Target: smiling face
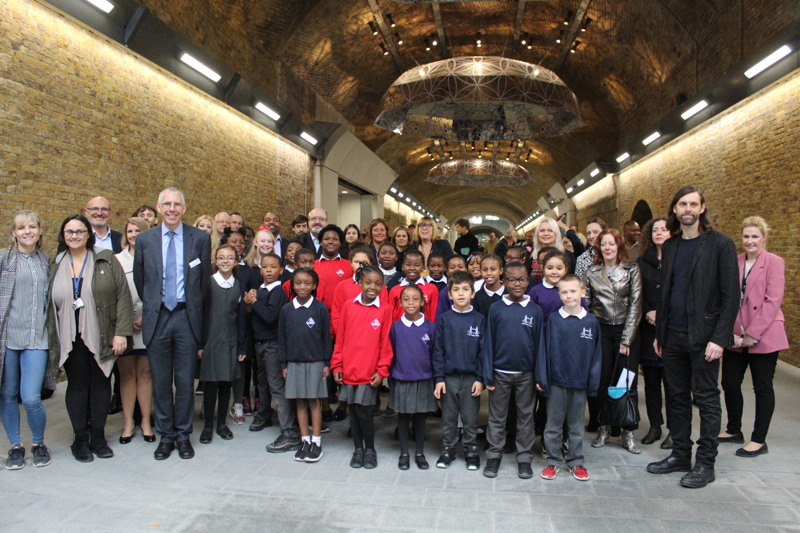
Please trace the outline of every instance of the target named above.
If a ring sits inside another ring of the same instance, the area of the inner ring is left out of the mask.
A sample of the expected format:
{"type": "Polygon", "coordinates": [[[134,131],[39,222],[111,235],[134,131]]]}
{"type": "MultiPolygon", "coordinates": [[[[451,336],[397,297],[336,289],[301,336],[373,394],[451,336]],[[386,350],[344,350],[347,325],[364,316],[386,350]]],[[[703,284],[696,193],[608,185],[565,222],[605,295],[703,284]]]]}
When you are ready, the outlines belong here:
{"type": "Polygon", "coordinates": [[[103,197],[95,197],[88,202],[84,211],[84,215],[93,227],[99,230],[106,228],[108,225],[112,216],[112,210],[109,201],[103,197]]]}
{"type": "Polygon", "coordinates": [[[618,246],[613,235],[609,234],[606,234],[601,237],[600,248],[603,259],[606,264],[611,265],[616,264],[618,260],[618,246]]]}
{"type": "Polygon", "coordinates": [[[82,250],[87,248],[88,236],[90,229],[86,227],[84,223],[76,219],[68,222],[64,228],[64,236],[67,247],[72,251],[82,250]]]}
{"type": "Polygon", "coordinates": [[[458,271],[466,271],[467,269],[466,264],[463,257],[457,255],[448,259],[447,268],[447,275],[451,276],[453,272],[458,271]]]}
{"type": "Polygon", "coordinates": [[[312,291],[317,287],[311,274],[305,272],[301,272],[293,275],[292,287],[296,296],[301,303],[305,303],[312,295],[312,291]]]}
{"type": "Polygon", "coordinates": [[[184,205],[182,195],[178,192],[166,190],[162,194],[157,209],[165,226],[173,231],[181,223],[181,219],[186,210],[186,205],[184,205]]]}
{"type": "Polygon", "coordinates": [[[218,272],[222,273],[224,277],[228,277],[231,273],[238,260],[236,256],[236,252],[229,247],[222,247],[217,250],[215,258],[215,262],[218,272]]]}
{"type": "Polygon", "coordinates": [[[567,268],[562,257],[552,257],[544,266],[544,279],[551,285],[555,287],[567,272],[567,268]]]}
{"type": "Polygon", "coordinates": [[[444,274],[445,268],[444,259],[440,257],[434,257],[428,259],[428,272],[431,277],[436,280],[440,280],[444,274]]]}
{"type": "Polygon", "coordinates": [[[540,246],[553,246],[556,241],[556,235],[554,230],[551,226],[549,222],[541,222],[539,226],[538,239],[540,246]]]}
{"type": "Polygon", "coordinates": [[[397,231],[394,238],[395,244],[398,248],[402,249],[408,245],[409,239],[409,235],[406,230],[402,229],[397,231]]]}
{"type": "Polygon", "coordinates": [[[514,266],[506,269],[504,279],[504,284],[505,290],[509,297],[513,301],[521,301],[523,298],[527,289],[528,283],[528,278],[526,268],[518,266],[514,266]]]}
{"type": "Polygon", "coordinates": [[[423,262],[421,256],[415,253],[406,254],[403,261],[402,268],[405,278],[410,282],[416,282],[420,277],[423,270],[423,262]]]}
{"type": "Polygon", "coordinates": [[[395,265],[397,261],[397,254],[395,248],[389,245],[381,247],[379,252],[378,259],[380,266],[385,270],[391,270],[395,265]]]}
{"type": "Polygon", "coordinates": [[[588,246],[594,246],[598,235],[601,233],[603,228],[598,224],[593,222],[588,224],[586,228],[586,234],[588,246]]]}
{"type": "Polygon", "coordinates": [[[241,228],[244,224],[243,217],[239,214],[233,214],[230,218],[230,228],[233,230],[237,230],[241,228]]]}
{"type": "Polygon", "coordinates": [[[329,258],[335,257],[339,252],[341,244],[340,237],[336,231],[326,231],[321,237],[320,244],[324,255],[329,258]]]}
{"type": "Polygon", "coordinates": [[[30,253],[34,251],[38,245],[41,234],[41,229],[38,223],[32,217],[20,217],[15,226],[12,232],[12,236],[20,250],[26,253],[30,253]]]}
{"type": "Polygon", "coordinates": [[[213,222],[209,219],[203,218],[198,222],[196,228],[200,229],[210,235],[211,235],[213,228],[213,222]]]}
{"type": "Polygon", "coordinates": [[[383,277],[380,273],[372,271],[374,272],[369,272],[362,276],[359,285],[362,290],[362,301],[364,304],[368,304],[374,301],[378,297],[383,286],[383,277]]]}
{"type": "Polygon", "coordinates": [[[747,255],[751,257],[756,257],[763,249],[767,238],[766,237],[757,226],[748,226],[743,228],[742,239],[744,249],[747,255]]]}
{"type": "Polygon", "coordinates": [[[420,223],[417,229],[420,240],[426,242],[430,241],[432,239],[433,231],[433,227],[431,223],[420,223]]]}
{"type": "Polygon", "coordinates": [[[487,258],[481,261],[480,266],[481,275],[486,285],[490,288],[499,288],[500,284],[500,281],[503,271],[502,267],[499,261],[493,258],[487,258]]]}
{"type": "Polygon", "coordinates": [[[230,234],[228,238],[227,243],[233,247],[238,257],[244,256],[245,246],[245,241],[243,236],[239,232],[235,232],[230,234]]]}
{"type": "Polygon", "coordinates": [[[142,209],[137,216],[146,220],[151,227],[155,225],[156,219],[156,213],[149,209],[142,209]]]}
{"type": "Polygon", "coordinates": [[[345,240],[349,245],[359,240],[359,233],[356,228],[352,227],[348,227],[345,233],[345,240]]]}
{"type": "Polygon", "coordinates": [[[230,227],[231,223],[230,215],[226,213],[220,212],[215,217],[215,230],[218,236],[222,236],[225,229],[230,227]]]}
{"type": "Polygon", "coordinates": [[[142,232],[136,225],[128,223],[125,230],[126,239],[131,249],[135,248],[136,239],[138,235],[142,232]]]}
{"type": "Polygon", "coordinates": [[[254,239],[254,244],[260,256],[263,256],[269,253],[273,252],[275,239],[269,230],[259,230],[254,239]]]}
{"type": "Polygon", "coordinates": [[[469,261],[467,265],[467,269],[475,280],[481,279],[481,262],[480,258],[476,256],[469,261]]]}
{"type": "Polygon", "coordinates": [[[371,239],[374,246],[378,246],[386,241],[388,232],[386,226],[382,223],[378,223],[371,229],[371,239]]]}
{"type": "Polygon", "coordinates": [[[308,215],[310,228],[312,234],[317,238],[320,230],[327,225],[327,214],[325,210],[320,208],[315,208],[310,211],[308,215]]]}
{"type": "Polygon", "coordinates": [[[423,301],[421,297],[420,292],[416,287],[406,287],[401,292],[401,306],[404,310],[407,317],[412,320],[418,320],[423,301]]]}

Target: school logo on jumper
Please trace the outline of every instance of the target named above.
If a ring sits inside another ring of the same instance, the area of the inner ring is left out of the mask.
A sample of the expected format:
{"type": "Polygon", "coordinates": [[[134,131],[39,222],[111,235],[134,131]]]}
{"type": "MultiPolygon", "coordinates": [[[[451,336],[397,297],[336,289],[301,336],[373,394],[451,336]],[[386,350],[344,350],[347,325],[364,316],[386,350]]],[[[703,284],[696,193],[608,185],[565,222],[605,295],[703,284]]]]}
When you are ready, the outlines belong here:
{"type": "Polygon", "coordinates": [[[524,317],[522,321],[522,325],[531,328],[533,327],[533,317],[530,317],[526,315],[524,317]]]}
{"type": "Polygon", "coordinates": [[[590,339],[590,341],[593,337],[592,334],[592,330],[589,328],[583,328],[580,337],[586,339],[590,339]]]}
{"type": "Polygon", "coordinates": [[[379,327],[380,329],[381,324],[379,320],[376,318],[371,323],[371,325],[376,331],[379,327]]]}
{"type": "Polygon", "coordinates": [[[425,333],[421,339],[421,340],[427,344],[431,339],[427,333],[425,333]]]}
{"type": "Polygon", "coordinates": [[[315,324],[315,320],[314,322],[313,318],[309,318],[305,323],[309,328],[312,328],[315,324]]]}
{"type": "Polygon", "coordinates": [[[475,327],[469,327],[468,333],[468,336],[473,337],[480,337],[480,334],[479,329],[476,325],[475,327]]]}
{"type": "Polygon", "coordinates": [[[337,276],[341,277],[346,273],[342,270],[340,269],[336,271],[337,276]]]}

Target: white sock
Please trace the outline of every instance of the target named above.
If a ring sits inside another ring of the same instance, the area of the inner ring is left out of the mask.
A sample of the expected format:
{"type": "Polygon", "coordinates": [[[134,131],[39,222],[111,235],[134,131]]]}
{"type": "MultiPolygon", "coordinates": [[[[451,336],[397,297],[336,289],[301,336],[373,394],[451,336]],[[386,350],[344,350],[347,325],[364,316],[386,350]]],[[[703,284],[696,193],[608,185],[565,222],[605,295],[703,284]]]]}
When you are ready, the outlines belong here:
{"type": "Polygon", "coordinates": [[[305,442],[311,443],[311,436],[306,436],[302,437],[302,440],[305,442]]]}
{"type": "Polygon", "coordinates": [[[312,443],[317,445],[320,446],[321,446],[321,436],[312,436],[311,439],[312,443]]]}

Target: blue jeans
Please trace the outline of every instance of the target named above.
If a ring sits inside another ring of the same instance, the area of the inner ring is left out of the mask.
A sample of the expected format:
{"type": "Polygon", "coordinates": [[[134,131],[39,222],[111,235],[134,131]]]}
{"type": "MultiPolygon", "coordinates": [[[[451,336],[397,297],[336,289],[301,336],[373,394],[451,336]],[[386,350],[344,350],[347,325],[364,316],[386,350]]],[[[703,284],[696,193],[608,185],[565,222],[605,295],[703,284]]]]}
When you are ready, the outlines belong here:
{"type": "Polygon", "coordinates": [[[18,395],[21,395],[22,401],[27,413],[27,418],[32,434],[34,444],[42,443],[44,439],[44,433],[46,422],[46,415],[44,407],[41,401],[41,389],[43,384],[48,354],[47,350],[14,350],[6,348],[2,383],[0,390],[0,416],[7,435],[12,446],[21,443],[20,432],[20,417],[17,402],[18,395]]]}

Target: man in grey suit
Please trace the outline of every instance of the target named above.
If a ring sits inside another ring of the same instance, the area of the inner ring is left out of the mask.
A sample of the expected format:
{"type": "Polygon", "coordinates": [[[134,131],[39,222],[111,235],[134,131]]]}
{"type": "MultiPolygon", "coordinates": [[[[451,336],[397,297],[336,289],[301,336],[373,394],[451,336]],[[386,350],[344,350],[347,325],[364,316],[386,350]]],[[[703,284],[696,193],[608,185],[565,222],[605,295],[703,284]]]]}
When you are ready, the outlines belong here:
{"type": "Polygon", "coordinates": [[[211,272],[210,261],[210,239],[207,233],[180,222],[186,208],[184,193],[175,188],[166,188],[159,195],[157,208],[163,223],[139,235],[134,256],[134,282],[143,303],[142,329],[143,339],[147,349],[152,377],[156,428],[162,439],[154,454],[156,460],[166,460],[177,445],[180,458],[189,459],[195,455],[189,439],[192,429],[194,406],[193,384],[197,352],[204,342],[204,304],[211,272]]]}

